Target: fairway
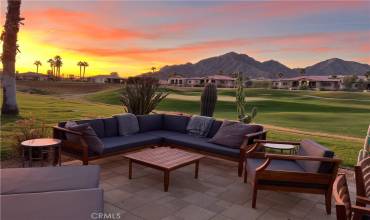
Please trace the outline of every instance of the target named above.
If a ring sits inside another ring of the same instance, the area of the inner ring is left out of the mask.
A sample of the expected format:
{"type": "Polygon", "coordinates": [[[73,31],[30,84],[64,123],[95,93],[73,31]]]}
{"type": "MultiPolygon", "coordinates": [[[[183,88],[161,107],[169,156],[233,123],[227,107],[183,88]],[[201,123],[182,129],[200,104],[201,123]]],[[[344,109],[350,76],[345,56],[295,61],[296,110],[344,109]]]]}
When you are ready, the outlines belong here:
{"type": "MultiPolygon", "coordinates": [[[[255,122],[275,126],[268,130],[268,138],[276,140],[289,140],[312,139],[334,150],[339,157],[344,160],[342,166],[352,166],[356,163],[357,154],[362,145],[362,139],[365,134],[370,118],[370,103],[366,102],[370,99],[370,94],[360,93],[342,93],[336,98],[343,98],[347,100],[330,100],[307,97],[309,95],[332,98],[336,93],[327,94],[322,92],[247,89],[249,109],[255,105],[258,109],[258,115],[255,122]],[[317,135],[321,132],[338,136],[332,137],[317,135]],[[351,100],[350,95],[354,95],[361,101],[351,100]],[[288,131],[276,129],[276,127],[293,129],[288,131]],[[298,131],[306,131],[306,133],[294,133],[295,128],[298,131]],[[350,140],[345,137],[354,137],[356,140],[350,140]]],[[[70,96],[52,95],[38,95],[19,92],[18,99],[21,115],[17,117],[2,117],[1,134],[2,141],[1,150],[1,159],[9,158],[13,154],[14,140],[14,134],[17,129],[15,121],[19,119],[34,117],[52,126],[61,121],[88,118],[105,117],[124,112],[119,100],[120,94],[120,89],[110,89],[88,94],[75,94],[70,96]]],[[[194,114],[199,114],[199,107],[200,89],[187,89],[181,88],[180,90],[172,89],[163,89],[171,92],[170,96],[162,102],[156,110],[160,111],[183,112],[194,114]]],[[[229,89],[219,89],[219,100],[216,107],[215,117],[222,119],[236,119],[236,112],[234,102],[234,91],[229,89]]]]}

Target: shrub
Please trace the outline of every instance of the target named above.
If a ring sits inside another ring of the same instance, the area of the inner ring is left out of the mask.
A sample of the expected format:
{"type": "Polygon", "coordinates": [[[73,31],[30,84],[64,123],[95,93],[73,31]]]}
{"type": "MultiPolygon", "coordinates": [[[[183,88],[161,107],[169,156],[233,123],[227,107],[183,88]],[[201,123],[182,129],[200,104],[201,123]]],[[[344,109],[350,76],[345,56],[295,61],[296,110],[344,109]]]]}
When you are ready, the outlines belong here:
{"type": "Polygon", "coordinates": [[[156,107],[169,93],[159,91],[159,80],[151,77],[129,77],[124,87],[121,98],[125,112],[131,113],[137,115],[144,115],[148,114],[153,111],[156,107]]]}

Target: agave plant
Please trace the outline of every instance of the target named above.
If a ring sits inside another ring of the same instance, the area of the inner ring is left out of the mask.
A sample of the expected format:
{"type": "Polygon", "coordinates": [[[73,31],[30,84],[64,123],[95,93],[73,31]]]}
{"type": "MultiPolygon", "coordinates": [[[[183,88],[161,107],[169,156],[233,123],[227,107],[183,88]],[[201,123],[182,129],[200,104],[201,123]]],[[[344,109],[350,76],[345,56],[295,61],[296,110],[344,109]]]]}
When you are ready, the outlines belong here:
{"type": "Polygon", "coordinates": [[[162,100],[167,97],[168,93],[162,92],[159,91],[159,80],[151,77],[129,77],[124,87],[121,98],[125,112],[131,113],[137,115],[145,115],[151,113],[162,100]]]}

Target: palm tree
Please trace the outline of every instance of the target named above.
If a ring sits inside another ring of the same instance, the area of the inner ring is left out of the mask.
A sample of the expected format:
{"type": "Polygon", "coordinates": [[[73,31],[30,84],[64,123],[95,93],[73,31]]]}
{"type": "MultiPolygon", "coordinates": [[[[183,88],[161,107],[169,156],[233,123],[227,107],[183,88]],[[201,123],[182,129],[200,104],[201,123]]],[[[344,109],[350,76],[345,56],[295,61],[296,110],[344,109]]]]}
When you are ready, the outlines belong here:
{"type": "Polygon", "coordinates": [[[34,66],[35,64],[37,69],[36,73],[38,73],[39,67],[40,66],[42,65],[41,61],[37,60],[34,62],[34,66]]]}
{"type": "Polygon", "coordinates": [[[85,71],[86,67],[90,66],[89,65],[85,60],[83,63],[83,80],[85,77],[85,71]]]}
{"type": "Polygon", "coordinates": [[[304,69],[303,67],[300,71],[300,75],[303,76],[305,75],[306,71],[305,67],[304,69]]]}
{"type": "Polygon", "coordinates": [[[50,58],[47,62],[50,64],[51,71],[54,77],[55,72],[54,69],[55,68],[55,64],[54,60],[50,58]]]}
{"type": "Polygon", "coordinates": [[[154,73],[157,68],[153,66],[154,67],[151,67],[152,72],[154,73]]]}
{"type": "Polygon", "coordinates": [[[17,39],[17,35],[19,31],[19,26],[24,18],[20,18],[20,12],[21,0],[7,0],[7,11],[6,18],[4,26],[4,30],[1,35],[1,39],[3,42],[3,52],[1,56],[3,67],[2,81],[3,95],[3,99],[1,111],[3,115],[15,115],[19,114],[19,111],[16,98],[16,83],[15,79],[16,69],[15,71],[16,54],[18,50],[17,39]]]}
{"type": "Polygon", "coordinates": [[[56,76],[59,77],[60,77],[60,69],[63,64],[62,59],[59,55],[56,55],[54,58],[54,65],[56,69],[56,76]]]}
{"type": "Polygon", "coordinates": [[[369,80],[370,76],[370,71],[367,71],[364,75],[367,80],[369,80]]]}
{"type": "Polygon", "coordinates": [[[79,61],[77,64],[78,67],[79,65],[79,72],[80,74],[79,75],[81,80],[82,74],[81,76],[82,71],[82,67],[84,64],[84,62],[83,61],[79,61]]]}
{"type": "Polygon", "coordinates": [[[284,73],[280,72],[279,74],[278,72],[278,76],[280,79],[284,77],[284,73]]]}

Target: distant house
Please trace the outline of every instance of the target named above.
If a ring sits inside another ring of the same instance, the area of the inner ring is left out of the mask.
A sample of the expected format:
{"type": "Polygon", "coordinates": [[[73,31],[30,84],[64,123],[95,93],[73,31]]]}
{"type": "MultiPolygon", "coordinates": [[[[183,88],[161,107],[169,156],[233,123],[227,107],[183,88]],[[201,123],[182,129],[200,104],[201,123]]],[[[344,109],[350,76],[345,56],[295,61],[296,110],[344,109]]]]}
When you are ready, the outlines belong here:
{"type": "Polygon", "coordinates": [[[90,77],[87,78],[88,82],[97,83],[114,83],[121,84],[125,82],[126,80],[127,79],[120,77],[117,73],[113,73],[109,75],[98,75],[90,77]]]}
{"type": "Polygon", "coordinates": [[[227,88],[231,88],[235,87],[235,84],[236,78],[224,75],[216,75],[204,77],[192,77],[184,78],[186,77],[176,75],[176,76],[169,77],[168,81],[168,85],[177,86],[195,87],[199,87],[203,86],[208,83],[213,83],[218,87],[227,88]]]}
{"type": "Polygon", "coordinates": [[[26,72],[28,73],[20,73],[16,74],[16,80],[24,80],[39,81],[48,80],[50,76],[38,73],[30,72],[26,72]]]}
{"type": "MultiPolygon", "coordinates": [[[[300,77],[286,78],[278,79],[272,81],[272,87],[279,89],[303,89],[303,88],[307,89],[318,90],[330,90],[330,91],[346,89],[344,83],[343,85],[343,80],[345,76],[298,76],[300,77]]],[[[352,84],[351,89],[360,89],[361,82],[365,84],[365,89],[370,89],[370,82],[364,76],[359,76],[357,80],[352,84]]]]}

